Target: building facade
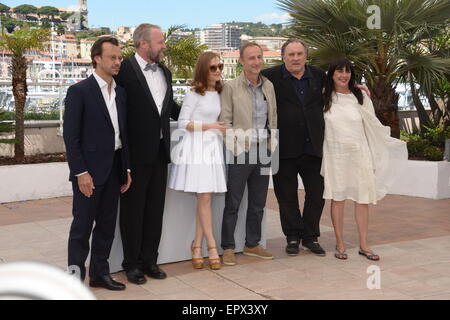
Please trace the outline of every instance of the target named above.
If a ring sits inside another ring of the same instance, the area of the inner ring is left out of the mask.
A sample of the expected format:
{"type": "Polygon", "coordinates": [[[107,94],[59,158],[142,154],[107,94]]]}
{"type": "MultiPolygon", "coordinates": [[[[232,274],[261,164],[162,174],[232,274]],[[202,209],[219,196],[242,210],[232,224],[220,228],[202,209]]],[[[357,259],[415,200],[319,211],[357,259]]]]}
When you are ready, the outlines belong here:
{"type": "Polygon", "coordinates": [[[220,51],[223,49],[236,49],[240,48],[241,44],[241,38],[240,40],[241,33],[241,29],[237,26],[222,24],[217,24],[206,27],[203,31],[203,36],[200,32],[200,40],[205,42],[199,42],[206,44],[210,50],[215,50],[220,51]]]}

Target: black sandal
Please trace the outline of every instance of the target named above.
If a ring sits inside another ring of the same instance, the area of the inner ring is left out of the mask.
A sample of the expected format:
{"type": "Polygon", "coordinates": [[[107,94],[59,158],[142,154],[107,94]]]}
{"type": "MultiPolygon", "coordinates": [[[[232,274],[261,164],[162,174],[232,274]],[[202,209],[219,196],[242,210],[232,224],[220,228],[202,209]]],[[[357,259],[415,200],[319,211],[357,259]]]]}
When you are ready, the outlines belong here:
{"type": "Polygon", "coordinates": [[[342,260],[348,260],[348,256],[345,250],[343,251],[345,252],[340,252],[336,246],[335,256],[337,259],[342,260]]]}
{"type": "Polygon", "coordinates": [[[365,256],[368,260],[375,261],[379,261],[380,259],[380,257],[376,254],[372,252],[368,252],[363,250],[360,248],[359,255],[365,256]]]}

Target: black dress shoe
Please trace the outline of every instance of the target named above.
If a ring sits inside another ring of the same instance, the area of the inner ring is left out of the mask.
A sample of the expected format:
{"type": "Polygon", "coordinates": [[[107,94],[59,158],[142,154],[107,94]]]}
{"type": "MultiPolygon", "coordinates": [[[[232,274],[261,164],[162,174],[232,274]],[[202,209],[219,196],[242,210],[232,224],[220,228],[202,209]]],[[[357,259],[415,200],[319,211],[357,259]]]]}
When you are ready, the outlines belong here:
{"type": "Polygon", "coordinates": [[[144,274],[150,277],[155,279],[162,280],[167,278],[167,274],[156,265],[153,265],[143,270],[144,274]]]}
{"type": "Polygon", "coordinates": [[[104,288],[113,291],[122,291],[126,289],[126,287],[124,284],[114,281],[110,275],[107,275],[99,277],[90,279],[90,284],[89,282],[90,287],[97,288],[104,288]]]}
{"type": "Polygon", "coordinates": [[[311,241],[309,242],[303,242],[303,246],[304,248],[309,250],[313,253],[319,256],[324,257],[326,256],[326,252],[325,251],[320,245],[317,241],[311,241]]]}
{"type": "Polygon", "coordinates": [[[297,241],[289,241],[287,246],[286,249],[286,253],[290,256],[296,256],[298,255],[300,251],[299,247],[300,243],[297,241]]]}
{"type": "Polygon", "coordinates": [[[135,268],[128,271],[126,271],[127,280],[131,283],[138,285],[141,285],[146,283],[147,281],[145,278],[144,273],[139,268],[135,268]]]}

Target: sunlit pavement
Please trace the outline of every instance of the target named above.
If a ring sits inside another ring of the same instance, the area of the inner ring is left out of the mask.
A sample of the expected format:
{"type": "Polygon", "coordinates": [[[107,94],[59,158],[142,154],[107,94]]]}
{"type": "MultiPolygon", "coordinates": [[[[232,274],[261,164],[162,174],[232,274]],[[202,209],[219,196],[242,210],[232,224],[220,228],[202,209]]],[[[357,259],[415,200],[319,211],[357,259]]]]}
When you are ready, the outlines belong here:
{"type": "MultiPolygon", "coordinates": [[[[349,204],[346,212],[345,235],[349,260],[341,261],[334,257],[335,244],[328,203],[323,214],[320,243],[327,252],[327,257],[318,257],[304,250],[298,257],[288,257],[285,253],[285,240],[281,231],[278,208],[274,194],[270,191],[267,203],[267,246],[276,258],[271,261],[264,261],[239,254],[237,258],[238,266],[224,267],[219,271],[203,270],[199,271],[193,270],[189,261],[161,266],[168,273],[168,279],[162,281],[150,279],[144,286],[138,286],[128,283],[123,272],[112,276],[128,285],[125,292],[112,292],[101,289],[92,290],[98,299],[201,300],[217,299],[222,300],[259,300],[272,299],[276,300],[355,299],[371,300],[384,299],[450,299],[450,200],[434,200],[397,196],[389,196],[375,207],[371,207],[370,242],[372,249],[381,256],[381,262],[374,263],[358,255],[358,236],[353,216],[353,206],[349,204]],[[368,267],[379,266],[380,276],[368,272],[368,267]],[[380,289],[373,288],[381,285],[380,289]]],[[[20,261],[34,261],[46,263],[65,269],[67,262],[67,241],[71,218],[71,197],[4,204],[0,205],[0,263],[20,261]]]]}

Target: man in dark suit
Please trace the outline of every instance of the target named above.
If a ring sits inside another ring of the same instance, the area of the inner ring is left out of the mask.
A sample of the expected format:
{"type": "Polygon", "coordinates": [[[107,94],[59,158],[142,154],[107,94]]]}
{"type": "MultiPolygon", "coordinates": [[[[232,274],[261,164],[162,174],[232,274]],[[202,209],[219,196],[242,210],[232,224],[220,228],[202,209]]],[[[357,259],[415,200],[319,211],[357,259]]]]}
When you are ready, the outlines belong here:
{"type": "Polygon", "coordinates": [[[64,135],[73,190],[73,220],[70,232],[68,250],[68,262],[71,269],[78,266],[83,281],[86,274],[85,262],[89,253],[89,240],[92,233],[92,247],[89,274],[91,287],[103,287],[110,290],[124,290],[126,286],[113,280],[110,275],[108,260],[113,242],[118,209],[119,194],[127,191],[131,184],[131,176],[129,172],[129,161],[126,124],[126,100],[125,91],[117,86],[113,78],[119,71],[122,57],[117,39],[110,37],[102,37],[97,40],[92,48],[91,55],[95,71],[89,78],[69,88],[65,102],[64,135]],[[95,221],[95,229],[92,230],[95,221]]]}
{"type": "Polygon", "coordinates": [[[282,228],[288,243],[286,251],[289,255],[298,255],[301,240],[305,248],[320,256],[326,256],[325,252],[318,242],[320,231],[319,225],[325,202],[323,198],[324,186],[323,178],[320,173],[321,167],[324,132],[323,102],[322,91],[324,87],[325,73],[319,69],[306,64],[308,50],[306,45],[299,39],[291,39],[285,43],[282,49],[282,56],[284,64],[266,70],[262,72],[274,85],[277,101],[280,154],[280,164],[278,173],[273,178],[275,191],[279,204],[282,228]],[[298,175],[301,176],[305,189],[305,203],[302,217],[299,207],[298,194],[298,175]]]}
{"type": "Polygon", "coordinates": [[[154,279],[165,279],[167,274],[157,266],[158,250],[161,237],[167,180],[168,163],[170,163],[170,118],[177,120],[181,109],[173,100],[172,81],[171,71],[159,63],[164,58],[165,40],[161,28],[150,24],[141,24],[135,31],[133,37],[136,53],[123,62],[119,73],[116,79],[119,85],[125,88],[127,95],[128,132],[130,147],[130,155],[133,183],[130,191],[121,197],[120,225],[124,251],[124,260],[123,265],[129,281],[135,284],[144,284],[146,280],[144,274],[154,279]]]}

